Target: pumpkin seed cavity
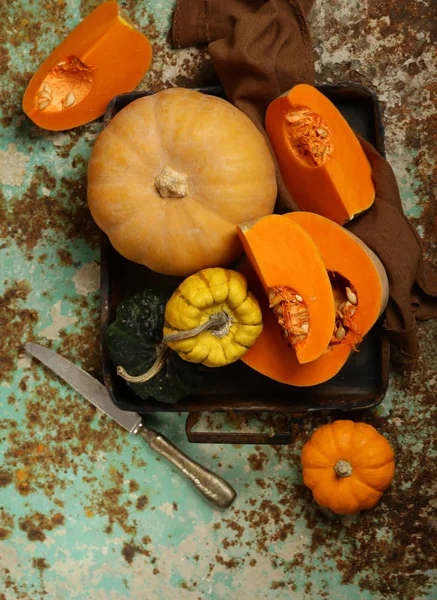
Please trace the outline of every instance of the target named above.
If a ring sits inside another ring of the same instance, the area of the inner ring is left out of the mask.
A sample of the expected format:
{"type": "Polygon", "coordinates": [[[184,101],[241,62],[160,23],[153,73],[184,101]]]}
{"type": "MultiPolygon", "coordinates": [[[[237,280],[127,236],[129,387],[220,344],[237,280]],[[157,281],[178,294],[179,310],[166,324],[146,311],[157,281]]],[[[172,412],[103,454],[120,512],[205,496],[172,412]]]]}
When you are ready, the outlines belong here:
{"type": "Polygon", "coordinates": [[[76,56],[70,56],[59,62],[49,70],[37,93],[35,101],[36,107],[40,110],[47,110],[50,112],[58,112],[71,107],[82,101],[90,92],[93,82],[91,68],[84,63],[76,56]]]}
{"type": "Polygon", "coordinates": [[[358,305],[358,295],[351,283],[337,272],[332,271],[328,271],[328,273],[333,291],[336,312],[333,333],[329,347],[330,348],[343,341],[354,347],[361,341],[362,337],[357,328],[354,318],[358,305]]]}
{"type": "Polygon", "coordinates": [[[304,106],[297,105],[292,107],[285,117],[286,123],[287,138],[293,152],[297,154],[308,166],[316,167],[322,165],[328,161],[333,151],[332,135],[329,128],[320,115],[316,113],[309,108],[304,106]]]}
{"type": "Polygon", "coordinates": [[[269,305],[272,309],[282,330],[283,336],[289,345],[294,348],[300,344],[307,338],[310,328],[309,313],[306,305],[302,297],[294,290],[286,286],[275,286],[270,289],[269,294],[269,305]]]}
{"type": "MultiPolygon", "coordinates": [[[[273,311],[282,330],[283,337],[290,347],[295,348],[307,338],[310,330],[310,319],[308,309],[302,297],[294,289],[284,286],[275,286],[270,289],[269,296],[269,306],[273,311]]],[[[354,318],[358,305],[358,297],[356,291],[348,280],[336,272],[328,271],[333,292],[336,311],[332,337],[327,351],[331,350],[334,346],[342,342],[347,343],[353,348],[361,341],[362,337],[357,328],[354,318]]]]}

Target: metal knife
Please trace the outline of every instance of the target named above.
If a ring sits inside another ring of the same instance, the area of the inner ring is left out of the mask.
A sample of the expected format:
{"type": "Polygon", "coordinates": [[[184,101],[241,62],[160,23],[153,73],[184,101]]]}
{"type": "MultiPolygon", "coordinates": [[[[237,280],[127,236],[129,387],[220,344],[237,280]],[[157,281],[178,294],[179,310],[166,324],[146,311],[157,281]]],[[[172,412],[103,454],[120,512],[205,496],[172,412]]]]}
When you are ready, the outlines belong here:
{"type": "Polygon", "coordinates": [[[236,493],[232,486],[219,476],[193,460],[175,446],[162,434],[152,429],[146,427],[140,416],[136,413],[119,409],[112,401],[105,386],[89,374],[62,356],[42,346],[32,343],[26,343],[25,347],[28,352],[49,368],[95,406],[131,433],[141,435],[150,447],[182,472],[208,501],[222,508],[228,508],[236,498],[236,493]]]}

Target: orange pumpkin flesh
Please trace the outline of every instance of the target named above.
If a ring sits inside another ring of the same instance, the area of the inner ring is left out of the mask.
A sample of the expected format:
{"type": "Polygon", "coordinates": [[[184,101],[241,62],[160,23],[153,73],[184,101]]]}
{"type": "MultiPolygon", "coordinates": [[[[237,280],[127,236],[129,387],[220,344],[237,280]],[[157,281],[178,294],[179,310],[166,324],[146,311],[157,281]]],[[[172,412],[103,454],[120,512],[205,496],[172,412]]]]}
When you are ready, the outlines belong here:
{"type": "Polygon", "coordinates": [[[317,213],[341,224],[348,222],[356,215],[368,209],[374,201],[375,191],[371,175],[371,167],[355,134],[337,108],[320,92],[314,87],[306,84],[299,84],[272,102],[267,109],[265,122],[266,130],[276,156],[281,174],[288,190],[301,210],[317,213]]]}
{"type": "Polygon", "coordinates": [[[391,483],[395,472],[394,453],[388,441],[370,425],[346,420],[339,420],[321,427],[315,431],[303,448],[301,457],[304,484],[310,488],[317,503],[332,510],[338,514],[350,515],[372,507],[379,501],[384,491],[391,483]]]}
{"type": "Polygon", "coordinates": [[[50,130],[65,130],[85,124],[101,116],[104,112],[108,103],[115,95],[133,90],[139,83],[150,66],[152,51],[150,43],[123,15],[117,3],[110,1],[99,6],[75,28],[41,65],[30,81],[23,98],[23,109],[30,119],[42,128],[50,130]]]}
{"type": "MultiPolygon", "coordinates": [[[[259,278],[274,310],[280,308],[281,312],[276,314],[277,319],[294,350],[299,363],[307,363],[319,357],[327,347],[332,335],[335,312],[333,295],[329,279],[322,259],[314,242],[301,226],[281,215],[269,215],[253,223],[239,225],[238,232],[247,256],[259,278]],[[277,297],[279,304],[274,304],[277,297]]],[[[281,346],[286,350],[284,341],[281,346]]]]}
{"type": "Polygon", "coordinates": [[[88,202],[93,218],[102,230],[106,232],[117,251],[131,261],[142,264],[159,273],[186,276],[207,267],[228,265],[243,252],[236,229],[238,223],[261,217],[273,211],[277,191],[274,163],[264,138],[246,115],[224,100],[188,89],[173,88],[136,100],[120,111],[99,136],[93,148],[88,167],[88,202]]]}

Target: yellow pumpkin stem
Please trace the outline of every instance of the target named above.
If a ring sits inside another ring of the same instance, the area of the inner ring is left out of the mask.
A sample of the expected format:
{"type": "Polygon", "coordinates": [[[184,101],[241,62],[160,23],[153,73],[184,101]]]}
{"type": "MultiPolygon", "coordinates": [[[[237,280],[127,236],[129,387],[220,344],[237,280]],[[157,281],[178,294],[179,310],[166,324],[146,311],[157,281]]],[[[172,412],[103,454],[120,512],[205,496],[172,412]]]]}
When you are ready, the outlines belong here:
{"type": "Polygon", "coordinates": [[[210,315],[208,321],[194,328],[188,330],[176,332],[165,336],[162,341],[157,350],[157,356],[155,362],[147,372],[138,376],[129,375],[122,366],[117,366],[117,374],[127,381],[133,383],[142,383],[150,380],[160,371],[169,357],[171,352],[170,348],[167,346],[167,342],[183,340],[194,337],[207,330],[211,330],[212,335],[221,338],[228,334],[232,323],[232,319],[224,310],[210,315]]]}
{"type": "Polygon", "coordinates": [[[347,461],[342,459],[339,459],[335,465],[334,468],[335,473],[338,477],[342,478],[351,476],[353,471],[352,468],[351,464],[347,461]]]}

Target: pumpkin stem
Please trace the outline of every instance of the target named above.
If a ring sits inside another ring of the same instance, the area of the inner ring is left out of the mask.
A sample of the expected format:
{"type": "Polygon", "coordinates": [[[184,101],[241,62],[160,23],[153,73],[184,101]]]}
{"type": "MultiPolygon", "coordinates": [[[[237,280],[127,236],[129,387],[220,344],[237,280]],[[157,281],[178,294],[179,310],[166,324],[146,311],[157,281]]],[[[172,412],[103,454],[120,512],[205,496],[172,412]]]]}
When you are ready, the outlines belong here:
{"type": "Polygon", "coordinates": [[[231,325],[233,320],[224,310],[210,315],[209,320],[195,328],[184,331],[175,332],[164,337],[162,342],[157,349],[157,354],[155,362],[147,372],[138,376],[129,375],[122,366],[117,366],[116,373],[127,381],[133,383],[142,383],[150,380],[161,370],[171,353],[171,350],[166,343],[172,341],[177,341],[194,337],[207,330],[211,330],[212,335],[221,338],[228,334],[231,325]]]}
{"type": "Polygon", "coordinates": [[[185,197],[188,193],[188,178],[186,174],[177,171],[166,165],[155,181],[155,187],[162,198],[180,198],[185,197]]]}
{"type": "Polygon", "coordinates": [[[342,459],[339,459],[335,465],[334,468],[335,473],[338,477],[342,478],[351,476],[353,471],[352,468],[351,464],[347,461],[342,459]]]}
{"type": "Polygon", "coordinates": [[[157,354],[155,362],[149,370],[145,373],[141,375],[137,376],[132,376],[128,374],[122,366],[117,366],[117,374],[127,381],[133,383],[142,383],[147,381],[153,378],[161,370],[165,363],[168,359],[171,353],[171,351],[166,344],[163,343],[158,346],[157,350],[157,354]]]}
{"type": "Polygon", "coordinates": [[[183,331],[179,331],[168,335],[163,338],[163,343],[167,343],[173,341],[178,341],[194,337],[207,330],[212,330],[211,333],[216,337],[221,338],[228,334],[233,320],[225,311],[219,311],[221,312],[214,313],[209,316],[209,320],[204,323],[203,324],[191,329],[183,331]]]}

